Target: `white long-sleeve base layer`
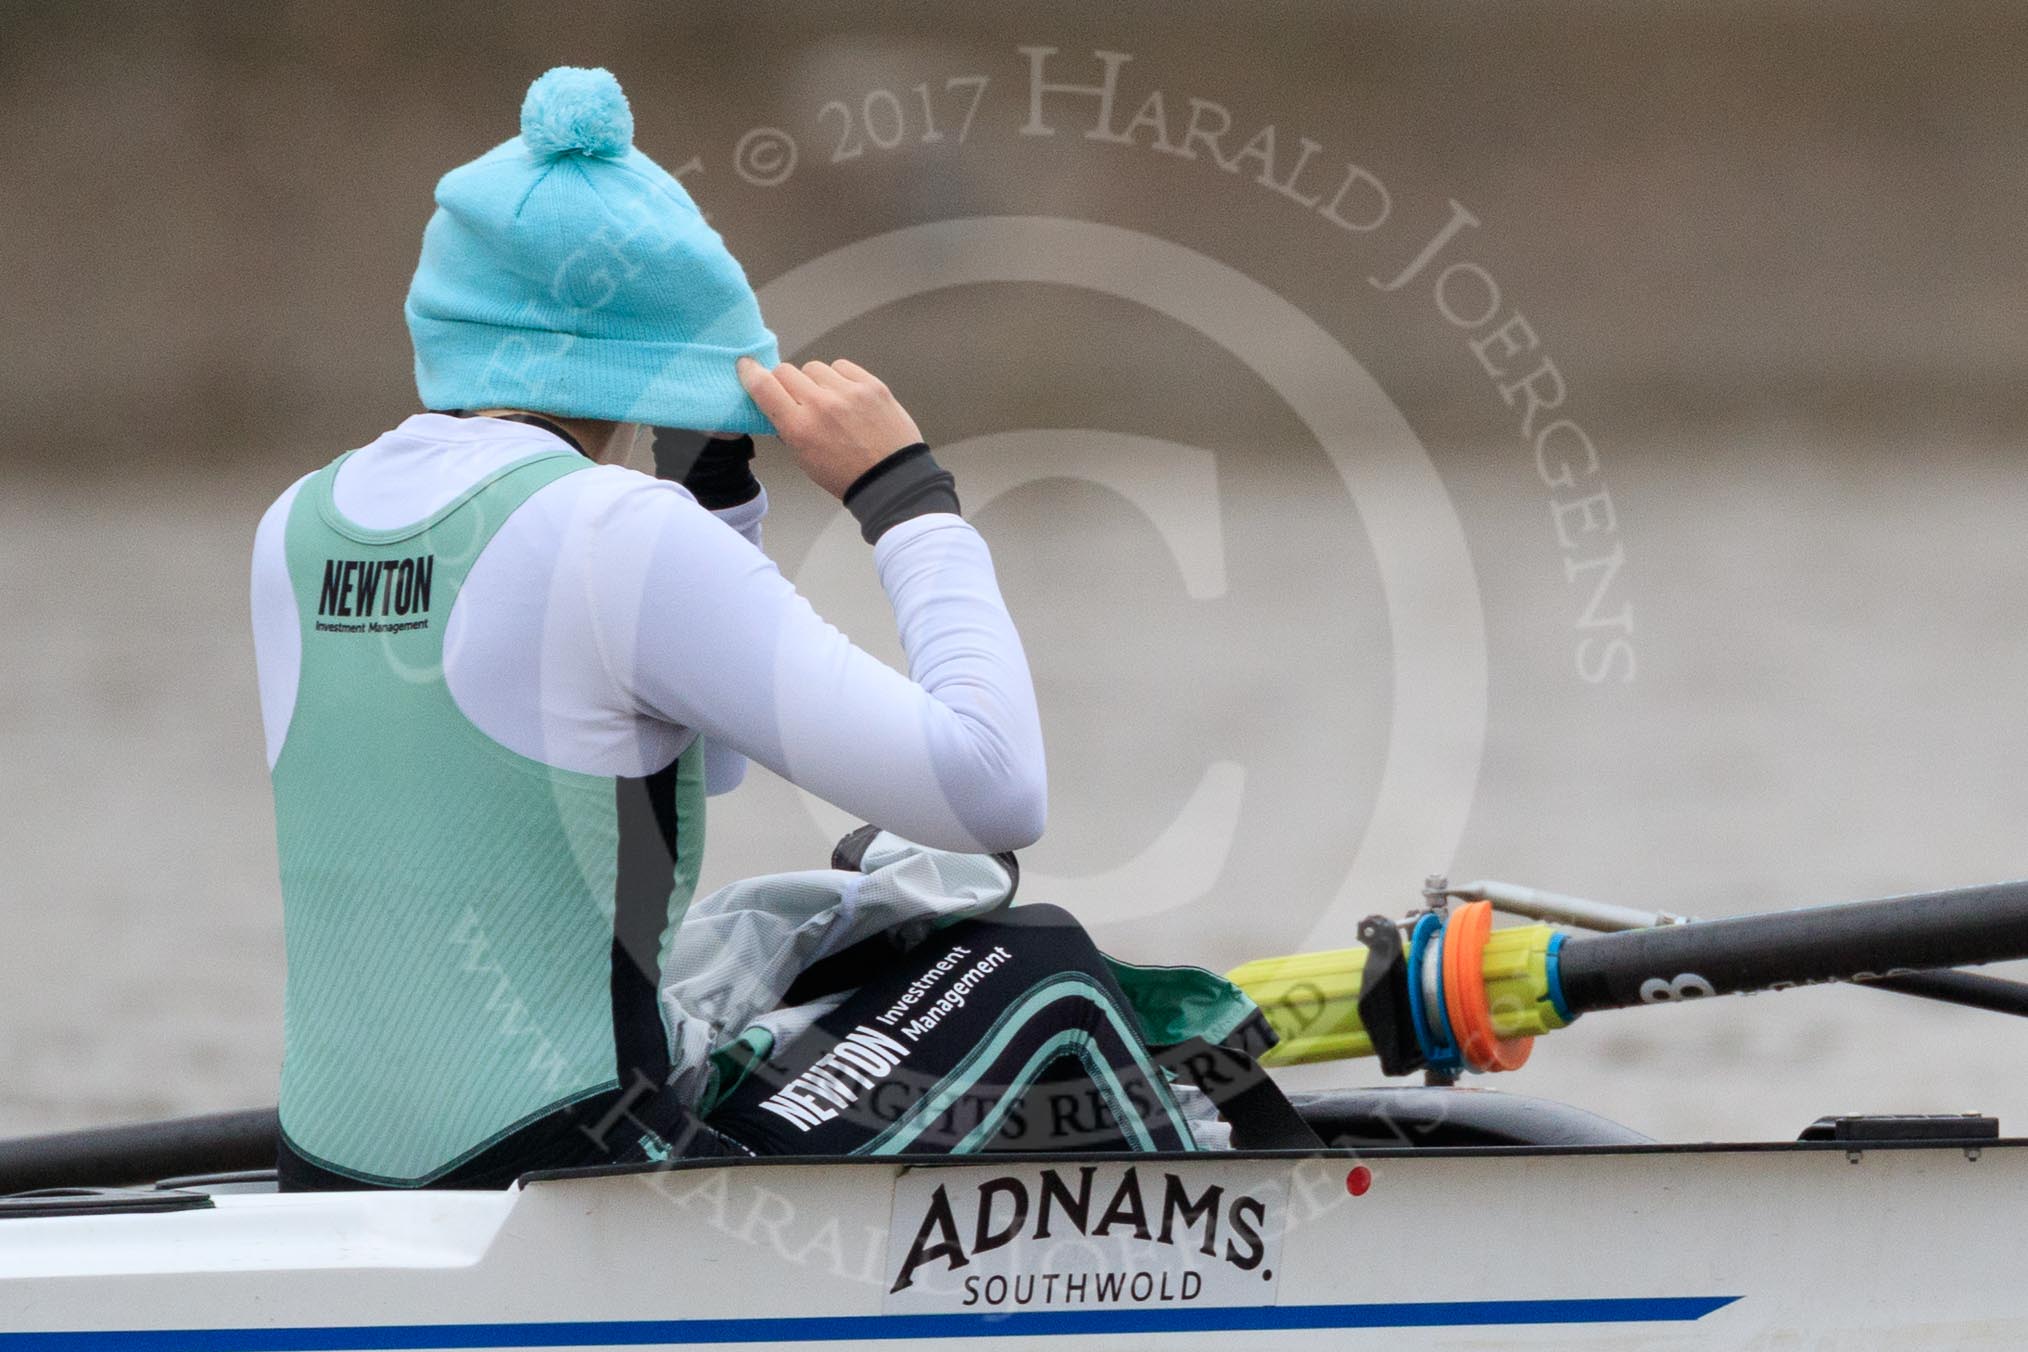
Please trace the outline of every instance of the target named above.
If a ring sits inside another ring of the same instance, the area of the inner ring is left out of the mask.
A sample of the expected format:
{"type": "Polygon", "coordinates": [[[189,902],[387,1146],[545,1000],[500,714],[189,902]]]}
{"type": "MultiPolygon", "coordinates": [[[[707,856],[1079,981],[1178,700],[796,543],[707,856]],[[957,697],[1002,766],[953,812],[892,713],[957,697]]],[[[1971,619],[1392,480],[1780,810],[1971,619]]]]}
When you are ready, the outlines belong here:
{"type": "MultiPolygon", "coordinates": [[[[544,487],[504,524],[475,564],[446,626],[446,681],[460,709],[482,732],[520,755],[559,768],[595,775],[641,776],[666,766],[700,734],[705,737],[711,790],[731,788],[746,756],[865,821],[936,848],[987,852],[1025,847],[1043,832],[1046,798],[1043,746],[1030,672],[982,537],[957,515],[927,514],[889,529],[873,548],[874,564],[896,617],[910,672],[892,670],[819,617],[757,545],[765,498],[713,515],[682,488],[618,466],[598,466],[544,487]]],[[[490,472],[561,443],[542,428],[503,420],[421,414],[355,453],[334,486],[339,513],[371,530],[398,528],[428,517],[490,472]]],[[[269,508],[256,535],[252,576],[253,624],[270,767],[280,754],[297,699],[302,633],[283,540],[300,481],[269,508]]]]}

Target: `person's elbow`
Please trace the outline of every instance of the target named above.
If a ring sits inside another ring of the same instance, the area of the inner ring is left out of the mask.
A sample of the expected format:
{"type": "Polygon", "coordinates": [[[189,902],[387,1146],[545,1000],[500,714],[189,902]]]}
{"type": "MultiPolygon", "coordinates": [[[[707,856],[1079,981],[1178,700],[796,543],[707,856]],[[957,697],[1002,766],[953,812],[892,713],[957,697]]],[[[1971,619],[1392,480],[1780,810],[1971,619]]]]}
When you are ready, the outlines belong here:
{"type": "Polygon", "coordinates": [[[1011,796],[1001,815],[1002,834],[989,846],[990,852],[1013,851],[1027,848],[1037,843],[1045,833],[1047,821],[1047,791],[1041,775],[1037,775],[1032,784],[1023,786],[1020,792],[1011,796]]]}
{"type": "Polygon", "coordinates": [[[1017,709],[997,717],[957,715],[943,720],[930,737],[931,761],[941,794],[941,825],[965,838],[962,845],[942,846],[981,854],[1025,849],[1040,840],[1046,826],[1048,793],[1045,751],[1039,721],[1031,715],[1022,717],[1017,709]]]}
{"type": "Polygon", "coordinates": [[[994,853],[1024,849],[1035,844],[1045,832],[1047,815],[1047,792],[1046,775],[1038,764],[975,786],[966,825],[979,853],[994,853]]]}

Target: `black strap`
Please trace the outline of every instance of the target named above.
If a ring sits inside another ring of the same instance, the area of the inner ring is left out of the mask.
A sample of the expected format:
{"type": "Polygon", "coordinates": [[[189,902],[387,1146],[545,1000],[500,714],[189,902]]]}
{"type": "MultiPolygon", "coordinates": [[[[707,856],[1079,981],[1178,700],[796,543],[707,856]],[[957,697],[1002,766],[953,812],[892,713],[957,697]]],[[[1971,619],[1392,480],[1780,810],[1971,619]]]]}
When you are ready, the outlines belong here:
{"type": "Polygon", "coordinates": [[[1302,1118],[1282,1090],[1243,1046],[1230,1045],[1246,1032],[1245,1028],[1222,1046],[1195,1038],[1158,1052],[1158,1062],[1206,1094],[1232,1128],[1232,1144],[1235,1149],[1287,1150],[1323,1150],[1324,1142],[1302,1118]]]}

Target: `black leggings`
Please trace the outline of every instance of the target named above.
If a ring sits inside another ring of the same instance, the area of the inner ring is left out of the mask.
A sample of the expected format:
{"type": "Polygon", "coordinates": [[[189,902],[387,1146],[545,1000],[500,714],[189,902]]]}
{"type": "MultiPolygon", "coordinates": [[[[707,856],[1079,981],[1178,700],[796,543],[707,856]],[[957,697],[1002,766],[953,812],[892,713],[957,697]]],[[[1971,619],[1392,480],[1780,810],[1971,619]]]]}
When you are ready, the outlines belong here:
{"type": "Polygon", "coordinates": [[[887,954],[851,975],[857,988],[807,1031],[754,1067],[708,1118],[710,1128],[760,1155],[935,1154],[1023,1151],[1189,1150],[1194,1145],[1174,1098],[1141,1041],[1133,1012],[1101,955],[1078,923],[1057,906],[1026,905],[936,931],[903,955],[887,954]]]}
{"type": "MultiPolygon", "coordinates": [[[[749,1071],[704,1123],[648,1082],[607,1092],[529,1124],[426,1186],[498,1189],[535,1170],[731,1155],[941,1154],[1010,1151],[1189,1150],[1195,1144],[1161,1073],[1139,1039],[1134,1014],[1101,955],[1076,920],[1056,906],[1026,905],[942,929],[903,953],[883,938],[870,941],[813,968],[789,995],[791,1004],[852,987],[842,1004],[749,1071]]],[[[377,1185],[335,1173],[297,1154],[284,1139],[278,1164],[284,1191],[372,1188],[377,1185]]]]}

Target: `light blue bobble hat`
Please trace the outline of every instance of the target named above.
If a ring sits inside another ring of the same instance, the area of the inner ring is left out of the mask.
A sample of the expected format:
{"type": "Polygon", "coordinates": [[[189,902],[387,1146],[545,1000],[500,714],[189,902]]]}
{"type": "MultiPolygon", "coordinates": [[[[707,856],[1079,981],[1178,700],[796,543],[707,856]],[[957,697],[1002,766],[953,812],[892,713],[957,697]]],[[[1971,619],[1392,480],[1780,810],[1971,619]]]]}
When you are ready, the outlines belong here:
{"type": "Polygon", "coordinates": [[[404,309],[414,348],[417,389],[426,408],[445,411],[496,407],[708,431],[772,433],[773,427],[743,391],[734,364],[744,354],[773,367],[779,360],[776,336],[766,328],[745,273],[677,180],[632,145],[634,118],[617,80],[607,70],[557,67],[532,83],[521,110],[521,135],[443,176],[404,309]]]}

